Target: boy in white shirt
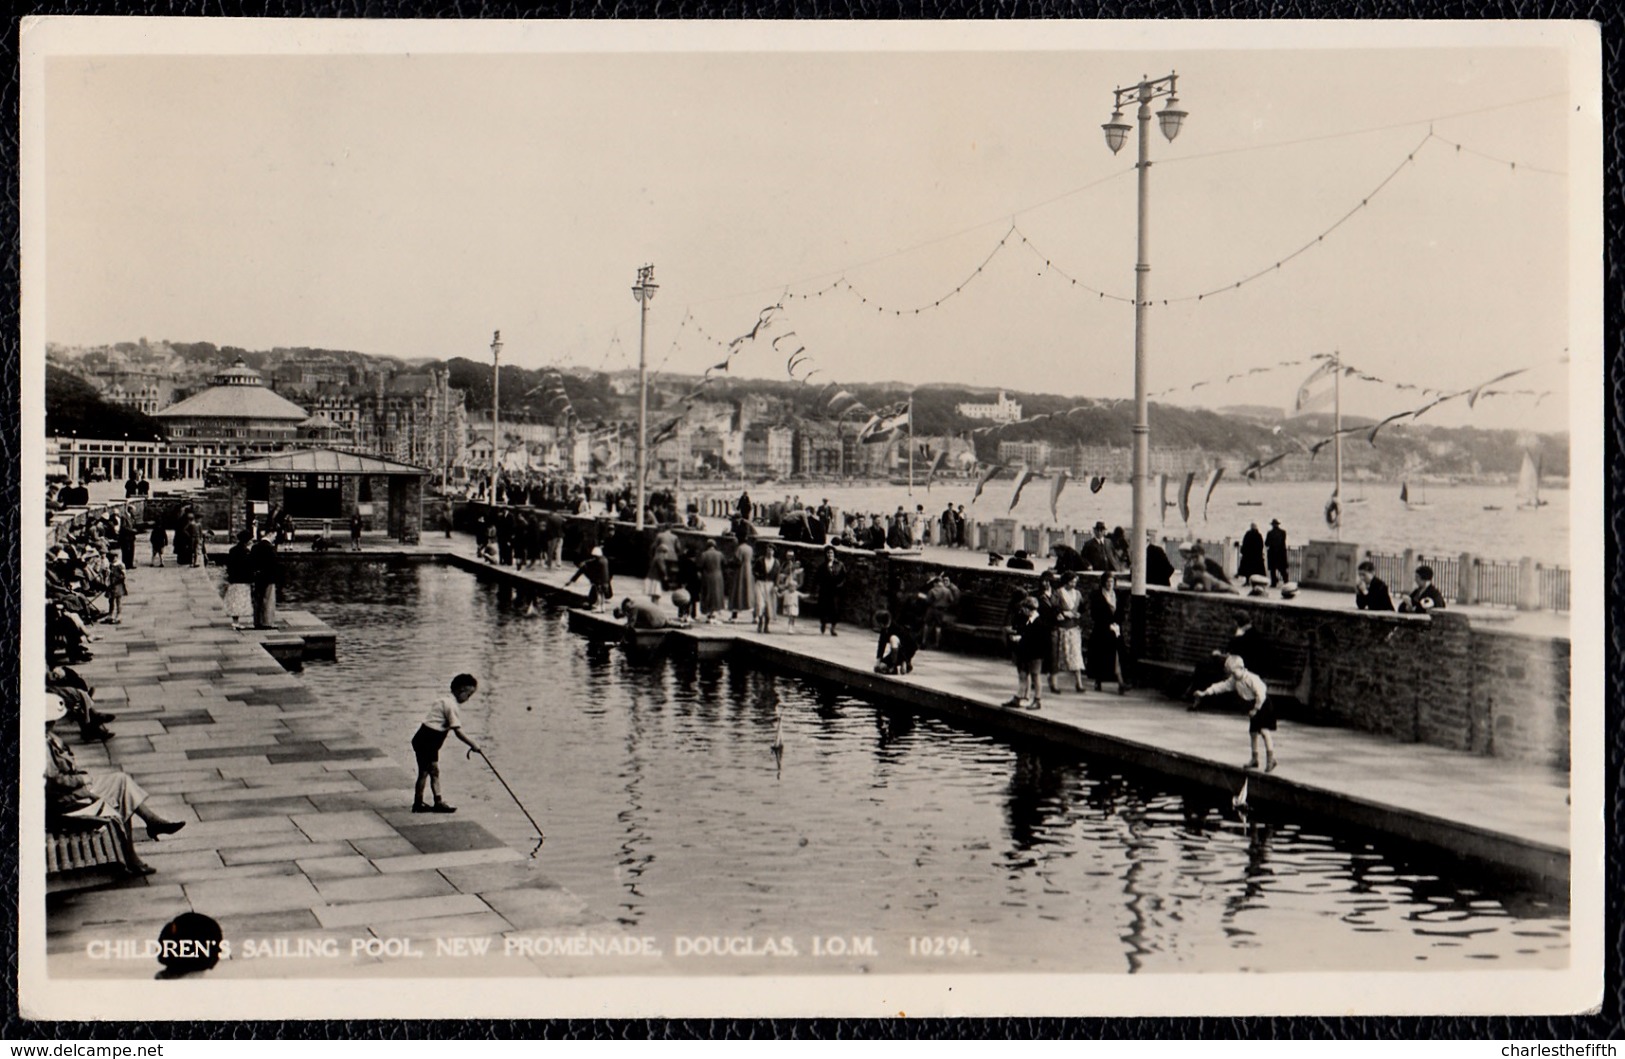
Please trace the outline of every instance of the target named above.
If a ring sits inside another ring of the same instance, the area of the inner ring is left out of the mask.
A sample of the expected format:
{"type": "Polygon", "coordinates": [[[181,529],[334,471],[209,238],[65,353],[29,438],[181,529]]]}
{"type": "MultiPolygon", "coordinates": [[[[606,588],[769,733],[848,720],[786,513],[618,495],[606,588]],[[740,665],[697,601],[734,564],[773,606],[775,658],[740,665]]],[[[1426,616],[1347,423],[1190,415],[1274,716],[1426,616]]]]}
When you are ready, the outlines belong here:
{"type": "Polygon", "coordinates": [[[458,706],[473,696],[478,687],[477,678],[465,673],[453,678],[450,687],[451,694],[440,698],[433,704],[412,740],[419,770],[415,788],[413,812],[453,813],[457,810],[443,801],[438,763],[439,752],[449,732],[453,733],[474,752],[483,752],[462,730],[458,706]],[[433,805],[424,804],[425,784],[432,788],[433,805]]]}
{"type": "Polygon", "coordinates": [[[1236,655],[1230,655],[1224,661],[1227,678],[1195,693],[1198,699],[1211,695],[1226,692],[1232,693],[1248,707],[1251,759],[1245,767],[1250,769],[1259,767],[1258,744],[1262,736],[1267,758],[1265,772],[1273,771],[1278,763],[1273,747],[1272,732],[1277,728],[1274,707],[1267,700],[1267,690],[1264,680],[1246,669],[1243,659],[1236,655]]]}

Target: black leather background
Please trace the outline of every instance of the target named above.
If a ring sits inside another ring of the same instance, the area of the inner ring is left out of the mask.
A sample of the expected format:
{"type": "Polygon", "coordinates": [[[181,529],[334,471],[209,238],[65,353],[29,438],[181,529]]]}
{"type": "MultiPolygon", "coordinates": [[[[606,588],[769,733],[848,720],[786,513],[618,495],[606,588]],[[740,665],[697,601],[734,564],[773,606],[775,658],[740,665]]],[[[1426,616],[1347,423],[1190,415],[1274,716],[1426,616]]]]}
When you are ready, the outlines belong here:
{"type": "Polygon", "coordinates": [[[386,0],[300,2],[67,0],[59,3],[25,3],[15,10],[5,44],[9,76],[4,80],[4,196],[0,200],[6,291],[0,363],[0,631],[0,823],[6,830],[0,853],[6,1014],[0,1040],[213,1038],[496,1039],[527,1037],[622,1040],[671,1039],[1164,1038],[1543,1039],[1618,1040],[1625,1036],[1621,1013],[1625,920],[1621,913],[1620,778],[1625,766],[1625,648],[1619,624],[1625,595],[1620,558],[1625,546],[1625,358],[1620,353],[1622,286],[1619,269],[1625,201],[1620,172],[1619,84],[1624,22],[1619,5],[1568,0],[1448,0],[1408,3],[1397,0],[1254,2],[1200,0],[1073,4],[1044,0],[1007,0],[990,4],[812,0],[780,0],[750,4],[628,0],[571,3],[417,3],[386,0]],[[1162,1019],[765,1020],[220,1022],[124,1024],[30,1023],[17,1016],[16,978],[18,661],[13,651],[18,620],[19,395],[17,153],[17,16],[24,14],[91,14],[340,18],[618,18],[815,19],[1302,18],[1592,19],[1603,24],[1608,378],[1596,380],[1607,395],[1606,435],[1608,515],[1604,556],[1574,556],[1576,574],[1598,571],[1607,579],[1607,668],[1608,676],[1606,801],[1609,827],[1606,965],[1609,983],[1601,1013],[1566,1018],[1162,1019]]]}

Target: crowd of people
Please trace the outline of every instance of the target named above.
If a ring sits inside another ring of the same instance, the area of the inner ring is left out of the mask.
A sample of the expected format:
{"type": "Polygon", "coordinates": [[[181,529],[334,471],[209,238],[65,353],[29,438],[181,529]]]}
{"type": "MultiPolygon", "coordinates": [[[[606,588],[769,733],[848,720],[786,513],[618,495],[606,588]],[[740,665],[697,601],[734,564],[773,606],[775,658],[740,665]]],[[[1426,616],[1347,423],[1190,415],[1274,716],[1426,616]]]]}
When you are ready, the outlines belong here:
{"type": "MultiPolygon", "coordinates": [[[[92,645],[101,638],[94,628],[100,623],[119,624],[129,588],[138,531],[128,511],[114,508],[88,517],[73,530],[60,529],[46,556],[46,672],[43,707],[46,742],[45,798],[47,832],[54,833],[103,827],[111,829],[120,846],[126,870],[141,876],[154,871],[136,852],[133,825],[139,818],[152,840],[181,829],[185,821],[169,821],[150,807],[147,793],[126,773],[108,768],[94,774],[79,765],[58,727],[65,721],[76,727],[81,743],[105,742],[115,736],[109,725],[117,715],[97,708],[94,689],[74,667],[93,660],[92,645]]],[[[177,512],[176,533],[201,542],[194,511],[177,512]]],[[[202,562],[201,549],[193,545],[188,561],[202,562]]]]}

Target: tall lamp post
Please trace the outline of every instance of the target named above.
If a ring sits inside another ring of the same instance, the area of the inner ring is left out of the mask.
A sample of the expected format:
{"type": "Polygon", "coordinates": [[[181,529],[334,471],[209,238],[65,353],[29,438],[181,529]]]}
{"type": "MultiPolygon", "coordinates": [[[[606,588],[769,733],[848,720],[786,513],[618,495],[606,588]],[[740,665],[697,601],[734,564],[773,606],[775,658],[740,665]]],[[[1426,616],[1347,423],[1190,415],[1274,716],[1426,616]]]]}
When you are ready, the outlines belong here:
{"type": "Polygon", "coordinates": [[[636,527],[642,529],[645,521],[647,402],[646,367],[646,332],[648,307],[659,287],[654,281],[654,265],[648,264],[639,268],[637,284],[631,289],[634,297],[640,304],[640,334],[638,378],[639,394],[638,432],[636,451],[636,527]]]}
{"type": "Polygon", "coordinates": [[[499,330],[494,332],[490,348],[493,356],[492,443],[491,472],[489,502],[494,506],[497,501],[497,486],[500,463],[499,424],[500,417],[499,404],[500,383],[499,372],[499,357],[503,346],[499,330]]]}
{"type": "Polygon", "coordinates": [[[1131,570],[1131,653],[1136,660],[1144,655],[1146,592],[1145,562],[1150,480],[1146,330],[1149,266],[1148,255],[1149,138],[1147,131],[1152,116],[1151,101],[1162,96],[1168,101],[1157,115],[1162,132],[1170,142],[1176,137],[1187,114],[1179,108],[1176,93],[1177,73],[1155,79],[1144,79],[1132,87],[1114,89],[1114,110],[1110,121],[1102,126],[1108,146],[1115,155],[1123,147],[1132,128],[1123,118],[1124,103],[1138,102],[1138,122],[1137,261],[1136,265],[1134,367],[1135,415],[1132,490],[1133,513],[1130,546],[1131,570]]]}

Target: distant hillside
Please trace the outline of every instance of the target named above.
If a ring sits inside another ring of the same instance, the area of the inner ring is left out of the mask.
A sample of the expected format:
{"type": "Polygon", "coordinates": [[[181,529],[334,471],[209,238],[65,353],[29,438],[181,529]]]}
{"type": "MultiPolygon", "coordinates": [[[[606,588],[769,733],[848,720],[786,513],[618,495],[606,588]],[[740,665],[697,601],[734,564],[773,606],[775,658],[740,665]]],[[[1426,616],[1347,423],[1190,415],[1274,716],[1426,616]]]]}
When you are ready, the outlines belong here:
{"type": "MultiPolygon", "coordinates": [[[[1526,446],[1536,453],[1551,478],[1568,474],[1569,436],[1398,423],[1383,429],[1374,447],[1362,431],[1344,437],[1345,470],[1351,474],[1394,478],[1431,474],[1464,477],[1515,477],[1526,446]]],[[[48,348],[49,363],[98,368],[111,362],[168,364],[201,381],[238,357],[267,375],[286,360],[323,361],[375,371],[449,369],[451,387],[463,390],[471,412],[491,407],[490,363],[466,358],[406,360],[351,351],[298,346],[255,352],[206,342],[143,341],[89,349],[48,348]]],[[[1331,434],[1333,417],[1322,413],[1283,420],[1279,409],[1245,404],[1215,411],[1151,404],[1152,444],[1160,448],[1200,448],[1210,455],[1247,459],[1303,450],[1331,434]]],[[[974,436],[980,458],[993,458],[1000,440],[1045,441],[1059,447],[1107,445],[1125,449],[1132,443],[1132,402],[1006,391],[1028,417],[1052,417],[974,436]]],[[[846,387],[869,408],[882,408],[914,397],[916,434],[971,436],[971,431],[988,423],[959,415],[957,404],[989,401],[995,392],[987,388],[933,383],[913,387],[899,382],[846,387]]],[[[558,368],[577,420],[589,426],[600,421],[630,421],[636,414],[635,373],[558,368]]],[[[829,419],[828,402],[835,389],[786,380],[740,379],[725,374],[712,376],[701,391],[708,402],[737,402],[748,397],[765,397],[790,418],[829,419]]],[[[556,410],[540,390],[551,369],[504,365],[501,370],[502,415],[556,422],[556,410]]],[[[700,387],[701,377],[657,372],[651,374],[650,413],[668,418],[684,396],[700,387]]],[[[151,422],[145,416],[104,405],[92,413],[84,402],[89,386],[67,375],[78,388],[57,410],[59,422],[76,409],[74,421],[151,422]]],[[[1331,475],[1329,447],[1316,460],[1331,475]]],[[[1371,422],[1347,417],[1345,428],[1371,422]]]]}
{"type": "Polygon", "coordinates": [[[45,430],[49,436],[77,436],[110,439],[128,437],[132,440],[163,440],[165,435],[159,421],[140,412],[105,401],[88,383],[64,370],[48,365],[46,369],[45,394],[45,430]]]}

